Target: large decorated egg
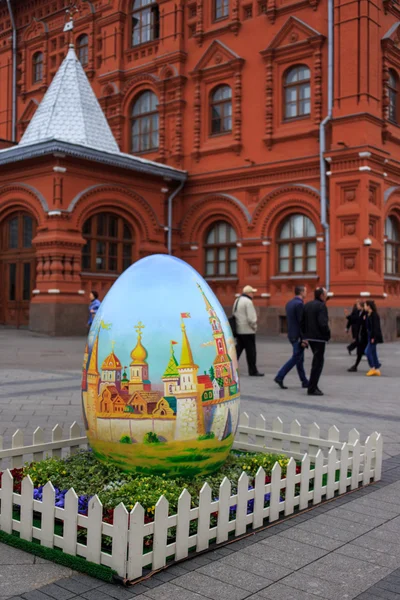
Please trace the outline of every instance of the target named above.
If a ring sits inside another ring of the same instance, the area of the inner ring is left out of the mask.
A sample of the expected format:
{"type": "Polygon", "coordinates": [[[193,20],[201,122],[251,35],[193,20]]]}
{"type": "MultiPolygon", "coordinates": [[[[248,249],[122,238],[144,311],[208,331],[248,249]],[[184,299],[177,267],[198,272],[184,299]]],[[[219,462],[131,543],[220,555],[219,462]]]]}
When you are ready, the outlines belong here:
{"type": "Polygon", "coordinates": [[[84,420],[90,444],[98,458],[127,470],[171,476],[206,474],[218,469],[225,461],[233,443],[239,415],[239,379],[235,346],[228,320],[218,300],[206,282],[191,266],[179,259],[165,255],[152,255],[137,262],[124,272],[113,285],[99,308],[90,331],[84,357],[82,387],[84,420]]]}

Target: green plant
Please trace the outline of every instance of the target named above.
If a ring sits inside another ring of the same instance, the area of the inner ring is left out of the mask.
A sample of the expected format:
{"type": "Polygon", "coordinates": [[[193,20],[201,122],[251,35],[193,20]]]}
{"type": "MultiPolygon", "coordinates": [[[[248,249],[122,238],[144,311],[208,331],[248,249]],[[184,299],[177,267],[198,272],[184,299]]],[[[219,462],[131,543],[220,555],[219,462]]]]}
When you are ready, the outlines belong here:
{"type": "Polygon", "coordinates": [[[203,435],[200,435],[198,438],[199,441],[213,439],[215,438],[215,434],[212,432],[210,432],[203,435]]]}
{"type": "Polygon", "coordinates": [[[126,435],[123,435],[120,439],[120,443],[127,444],[131,444],[132,442],[130,436],[126,435]]]}
{"type": "Polygon", "coordinates": [[[146,444],[151,444],[160,443],[160,441],[157,435],[153,432],[149,432],[145,434],[143,442],[146,444]]]}

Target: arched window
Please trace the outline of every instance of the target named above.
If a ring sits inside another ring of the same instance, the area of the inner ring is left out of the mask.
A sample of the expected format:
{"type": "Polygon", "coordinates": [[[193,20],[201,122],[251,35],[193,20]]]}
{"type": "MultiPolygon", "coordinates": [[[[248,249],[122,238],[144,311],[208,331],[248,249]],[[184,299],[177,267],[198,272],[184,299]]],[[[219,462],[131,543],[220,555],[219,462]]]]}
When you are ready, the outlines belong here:
{"type": "Polygon", "coordinates": [[[287,71],[284,78],[284,111],[285,119],[290,119],[302,117],[310,114],[311,110],[311,93],[310,70],[306,65],[296,65],[287,71]]]}
{"type": "Polygon", "coordinates": [[[398,94],[398,78],[397,74],[394,70],[390,69],[389,72],[388,90],[389,104],[389,120],[397,124],[398,120],[398,104],[397,100],[398,94]]]}
{"type": "Polygon", "coordinates": [[[221,85],[214,89],[211,94],[210,101],[210,129],[211,135],[216,135],[231,132],[232,130],[232,91],[230,87],[226,85],[221,85]]]}
{"type": "Polygon", "coordinates": [[[145,91],[138,96],[134,103],[132,113],[132,153],[144,152],[157,149],[159,142],[159,127],[158,98],[152,91],[145,91]]]}
{"type": "Polygon", "coordinates": [[[132,6],[132,46],[136,46],[159,38],[159,8],[157,3],[152,0],[134,0],[132,6]]]}
{"type": "Polygon", "coordinates": [[[229,15],[229,0],[213,0],[213,20],[215,21],[223,19],[228,17],[229,15]]]}
{"type": "Polygon", "coordinates": [[[387,240],[385,246],[385,273],[389,275],[399,275],[400,271],[399,267],[400,261],[400,238],[398,221],[393,217],[388,217],[385,222],[385,233],[387,240]]]}
{"type": "Polygon", "coordinates": [[[278,271],[282,274],[311,273],[315,273],[317,269],[316,258],[316,230],[314,225],[310,219],[303,215],[297,214],[291,216],[283,223],[278,240],[278,271]]]}
{"type": "Polygon", "coordinates": [[[207,232],[205,242],[205,272],[206,276],[228,277],[237,275],[237,251],[236,242],[237,238],[236,233],[232,226],[228,222],[221,221],[214,224],[207,232]]]}
{"type": "Polygon", "coordinates": [[[42,52],[38,52],[34,54],[33,59],[33,72],[32,77],[33,83],[37,83],[42,81],[43,77],[43,56],[42,52]]]}
{"type": "Polygon", "coordinates": [[[80,36],[79,37],[76,44],[77,48],[77,52],[78,58],[83,67],[88,65],[89,51],[89,40],[88,35],[84,34],[80,36]]]}
{"type": "Polygon", "coordinates": [[[85,271],[117,274],[122,272],[132,264],[133,260],[133,238],[131,228],[125,220],[115,215],[107,213],[100,213],[86,220],[83,227],[83,236],[87,242],[82,251],[82,270],[85,271]]]}

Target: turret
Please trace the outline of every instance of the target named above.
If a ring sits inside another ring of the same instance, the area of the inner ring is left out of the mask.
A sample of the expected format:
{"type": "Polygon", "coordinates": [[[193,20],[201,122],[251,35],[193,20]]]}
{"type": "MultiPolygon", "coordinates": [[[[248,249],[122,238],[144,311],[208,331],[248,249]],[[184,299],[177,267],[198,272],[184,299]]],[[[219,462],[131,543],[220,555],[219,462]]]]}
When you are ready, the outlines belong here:
{"type": "Polygon", "coordinates": [[[149,380],[149,370],[147,362],[148,353],[142,343],[142,329],[145,327],[140,321],[135,328],[137,335],[137,343],[131,354],[132,361],[130,365],[129,393],[131,394],[138,390],[145,391],[151,391],[151,384],[149,380]]]}

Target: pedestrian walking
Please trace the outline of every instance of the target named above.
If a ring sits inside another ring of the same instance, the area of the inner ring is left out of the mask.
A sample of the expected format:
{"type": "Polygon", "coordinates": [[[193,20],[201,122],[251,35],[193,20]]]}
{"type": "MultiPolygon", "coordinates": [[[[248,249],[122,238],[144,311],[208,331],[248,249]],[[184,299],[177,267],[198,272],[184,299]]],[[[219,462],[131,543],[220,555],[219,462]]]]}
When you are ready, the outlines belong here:
{"type": "Polygon", "coordinates": [[[304,370],[304,344],[301,338],[301,325],[303,316],[304,304],[308,289],[304,286],[297,286],[295,289],[295,297],[286,304],[286,312],[288,332],[288,339],[292,346],[292,356],[280,369],[274,380],[282,389],[288,389],[284,384],[284,377],[296,366],[298,374],[303,388],[308,388],[309,383],[304,370]]]}
{"type": "Polygon", "coordinates": [[[301,328],[303,340],[308,342],[312,352],[313,356],[311,371],[309,379],[308,395],[318,396],[322,396],[323,392],[318,387],[319,380],[323,370],[326,343],[330,340],[330,333],[328,313],[326,305],[327,296],[327,292],[325,288],[320,287],[315,290],[314,295],[314,300],[309,302],[304,306],[302,324],[301,328]]]}
{"type": "Polygon", "coordinates": [[[348,369],[348,372],[357,372],[360,363],[365,353],[368,343],[367,320],[367,315],[363,301],[358,301],[359,312],[358,313],[358,322],[354,323],[356,328],[353,333],[355,336],[357,343],[357,354],[356,361],[354,365],[348,369]]]}
{"type": "Polygon", "coordinates": [[[253,302],[253,295],[258,290],[247,284],[243,289],[241,296],[235,301],[232,314],[236,322],[236,348],[238,361],[244,349],[245,349],[249,376],[264,376],[264,374],[259,372],[256,365],[256,342],[257,320],[257,314],[253,302]]]}
{"type": "Polygon", "coordinates": [[[89,317],[87,325],[88,329],[90,329],[96,314],[101,304],[99,299],[98,298],[98,292],[96,291],[91,291],[89,296],[90,300],[89,307],[89,317]]]}
{"type": "Polygon", "coordinates": [[[367,314],[367,321],[368,343],[366,350],[366,354],[370,368],[366,375],[369,376],[380,376],[381,374],[380,370],[381,364],[378,357],[377,350],[377,345],[384,342],[381,329],[380,319],[375,302],[372,300],[366,300],[365,307],[367,314]]]}
{"type": "Polygon", "coordinates": [[[352,351],[357,348],[358,344],[358,340],[359,318],[361,309],[360,306],[360,301],[357,301],[354,305],[351,313],[348,312],[346,308],[344,312],[347,320],[346,330],[347,334],[351,330],[352,338],[352,342],[346,347],[350,356],[352,351]]]}

